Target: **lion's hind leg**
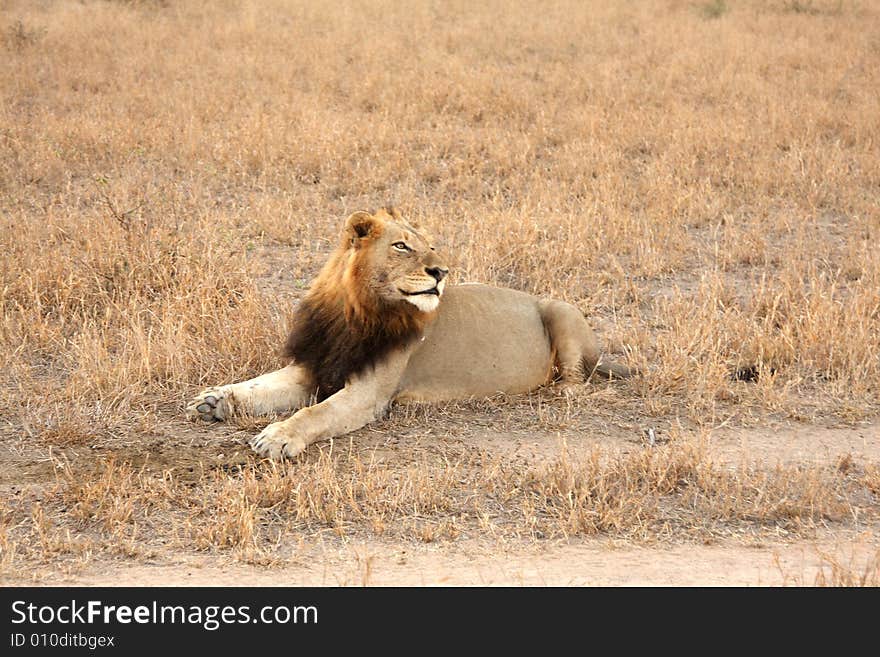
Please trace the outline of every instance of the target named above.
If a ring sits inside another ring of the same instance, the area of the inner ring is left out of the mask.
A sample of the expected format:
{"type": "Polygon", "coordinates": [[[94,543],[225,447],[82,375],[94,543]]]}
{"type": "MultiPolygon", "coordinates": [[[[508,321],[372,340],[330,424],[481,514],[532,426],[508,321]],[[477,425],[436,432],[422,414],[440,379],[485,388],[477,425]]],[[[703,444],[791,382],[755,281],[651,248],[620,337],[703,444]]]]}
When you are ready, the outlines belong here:
{"type": "Polygon", "coordinates": [[[294,411],[310,403],[315,391],[308,375],[302,367],[292,364],[284,368],[243,382],[208,388],[191,400],[186,408],[187,416],[193,420],[201,419],[207,421],[226,420],[236,414],[256,416],[262,416],[294,411]]]}
{"type": "Polygon", "coordinates": [[[551,347],[556,356],[555,366],[558,370],[563,385],[582,383],[595,374],[608,378],[625,378],[635,375],[637,371],[618,363],[601,359],[598,341],[593,331],[580,311],[573,305],[555,300],[541,300],[542,318],[551,342],[551,347]]]}
{"type": "Polygon", "coordinates": [[[549,337],[552,351],[555,355],[555,365],[563,385],[581,384],[592,374],[598,363],[599,352],[597,339],[578,308],[568,303],[556,300],[542,300],[540,307],[543,322],[549,337]]]}

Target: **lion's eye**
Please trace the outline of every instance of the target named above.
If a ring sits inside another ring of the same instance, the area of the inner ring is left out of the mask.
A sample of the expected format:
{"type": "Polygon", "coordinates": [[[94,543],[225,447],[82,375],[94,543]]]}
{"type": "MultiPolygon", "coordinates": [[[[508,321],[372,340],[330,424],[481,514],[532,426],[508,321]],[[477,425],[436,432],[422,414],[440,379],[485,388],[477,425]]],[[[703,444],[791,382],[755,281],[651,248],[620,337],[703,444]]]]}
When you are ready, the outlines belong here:
{"type": "Polygon", "coordinates": [[[391,245],[395,250],[402,252],[407,252],[411,250],[404,242],[396,242],[391,245]]]}

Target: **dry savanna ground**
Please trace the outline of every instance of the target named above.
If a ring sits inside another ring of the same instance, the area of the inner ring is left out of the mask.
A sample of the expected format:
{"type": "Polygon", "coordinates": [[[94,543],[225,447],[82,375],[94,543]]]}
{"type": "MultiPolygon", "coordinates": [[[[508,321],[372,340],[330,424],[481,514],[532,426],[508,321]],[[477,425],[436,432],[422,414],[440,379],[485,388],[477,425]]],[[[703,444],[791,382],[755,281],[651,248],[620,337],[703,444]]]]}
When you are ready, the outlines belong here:
{"type": "Polygon", "coordinates": [[[404,2],[7,0],[0,9],[0,581],[8,583],[588,583],[879,584],[880,499],[880,6],[867,0],[677,0],[631,3],[404,2]],[[590,318],[609,354],[644,370],[631,382],[591,382],[571,397],[554,390],[435,406],[397,406],[387,419],[279,465],[253,459],[245,444],[266,418],[210,426],[185,422],[183,405],[199,388],[253,376],[277,366],[286,323],[349,212],[390,202],[433,234],[454,265],[455,281],[485,281],[571,301],[590,318]]]}

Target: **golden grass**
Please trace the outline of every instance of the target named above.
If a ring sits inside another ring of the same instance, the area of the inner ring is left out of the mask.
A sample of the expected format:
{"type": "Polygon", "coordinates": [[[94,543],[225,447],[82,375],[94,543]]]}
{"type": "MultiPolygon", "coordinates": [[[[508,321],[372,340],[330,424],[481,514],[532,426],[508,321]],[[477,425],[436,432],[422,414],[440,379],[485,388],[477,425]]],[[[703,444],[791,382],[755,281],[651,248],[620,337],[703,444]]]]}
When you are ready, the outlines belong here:
{"type": "Polygon", "coordinates": [[[456,261],[459,280],[476,279],[563,296],[594,316],[609,317],[608,342],[652,366],[640,392],[657,415],[682,407],[698,418],[726,400],[796,413],[803,402],[848,417],[875,413],[880,373],[880,257],[873,245],[880,225],[874,99],[877,11],[866,3],[809,3],[809,13],[785,3],[738,3],[710,21],[686,2],[555,6],[527,19],[529,7],[438,8],[381,1],[331,9],[296,2],[6,4],[0,18],[5,54],[2,67],[2,285],[3,407],[48,432],[78,421],[90,426],[119,424],[157,400],[182,399],[197,385],[246,376],[271,366],[291,298],[266,298],[253,275],[261,263],[247,251],[261,245],[284,245],[300,286],[313,274],[345,212],[391,200],[439,234],[456,261]],[[729,380],[732,369],[755,365],[771,381],[746,387],[729,380]]]}
{"type": "MultiPolygon", "coordinates": [[[[0,434],[17,452],[162,435],[196,388],[255,375],[273,367],[291,307],[326,255],[345,214],[392,202],[436,234],[453,261],[457,281],[479,280],[564,298],[584,309],[616,356],[645,367],[624,395],[641,414],[711,425],[737,417],[869,419],[880,409],[880,154],[877,148],[876,89],[880,87],[880,8],[858,0],[598,3],[562,1],[535,11],[531,4],[359,2],[336,6],[289,0],[202,2],[12,2],[0,7],[0,434]]],[[[704,454],[646,452],[616,461],[558,462],[544,470],[474,475],[468,463],[401,471],[310,455],[291,477],[286,466],[249,466],[238,472],[206,471],[191,499],[178,481],[112,464],[95,480],[72,473],[62,516],[29,515],[27,539],[0,528],[0,564],[13,558],[13,541],[32,541],[45,553],[91,549],[64,533],[72,526],[116,545],[148,543],[143,532],[169,532],[200,549],[269,550],[279,526],[385,532],[439,541],[469,530],[462,513],[501,535],[655,534],[700,526],[700,532],[765,523],[796,530],[847,515],[839,481],[815,468],[721,470],[704,454]]],[[[878,494],[876,467],[858,484],[878,494]]]]}

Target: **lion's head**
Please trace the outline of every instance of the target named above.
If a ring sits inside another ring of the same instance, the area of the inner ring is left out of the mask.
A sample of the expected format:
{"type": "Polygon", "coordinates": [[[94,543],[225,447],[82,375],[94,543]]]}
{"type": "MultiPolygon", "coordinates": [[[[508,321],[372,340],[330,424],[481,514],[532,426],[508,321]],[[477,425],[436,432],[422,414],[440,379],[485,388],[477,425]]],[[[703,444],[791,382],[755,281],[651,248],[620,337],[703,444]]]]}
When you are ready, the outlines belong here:
{"type": "Polygon", "coordinates": [[[448,269],[424,235],[402,219],[394,208],[384,208],[375,213],[356,212],[347,219],[340,248],[342,255],[342,285],[348,295],[349,311],[366,316],[382,305],[399,306],[402,312],[412,311],[407,305],[427,314],[437,309],[445,285],[448,269]]]}
{"type": "Polygon", "coordinates": [[[448,268],[423,234],[405,221],[394,208],[384,208],[374,213],[356,212],[346,219],[339,245],[316,278],[294,316],[294,323],[285,348],[285,354],[306,367],[314,378],[320,397],[328,396],[342,388],[348,378],[376,362],[392,350],[402,346],[419,336],[438,308],[446,282],[448,268]]]}

